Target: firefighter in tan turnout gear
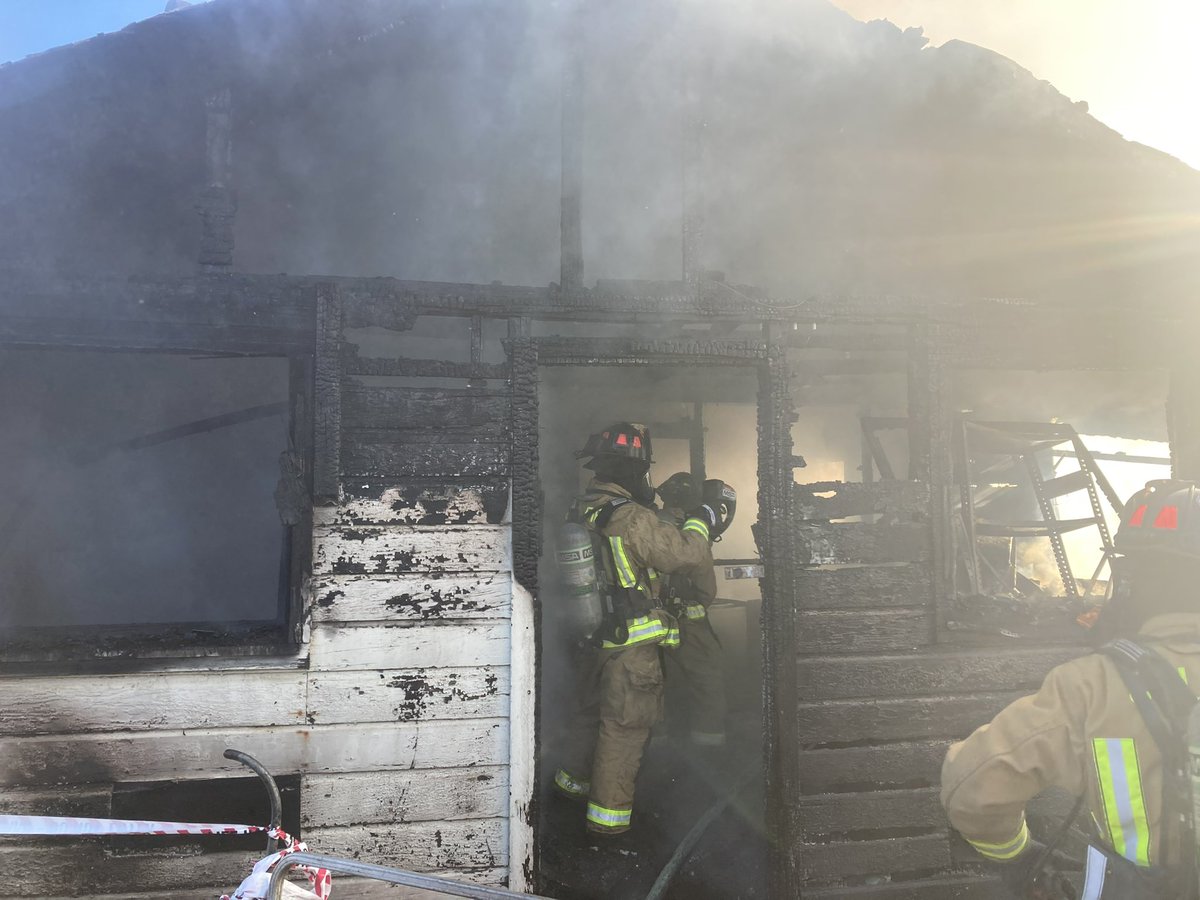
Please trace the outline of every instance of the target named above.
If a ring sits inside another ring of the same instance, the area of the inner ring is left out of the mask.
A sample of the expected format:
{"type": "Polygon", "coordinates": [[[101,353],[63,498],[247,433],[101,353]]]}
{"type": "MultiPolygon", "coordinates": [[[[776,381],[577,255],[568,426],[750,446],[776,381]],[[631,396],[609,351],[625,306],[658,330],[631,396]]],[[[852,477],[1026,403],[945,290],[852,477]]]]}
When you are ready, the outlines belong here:
{"type": "Polygon", "coordinates": [[[1113,563],[1113,595],[1096,624],[1101,650],[1052,669],[1037,694],[1014,702],[974,734],[950,748],[942,770],[942,800],[952,824],[984,857],[1000,864],[1001,878],[1020,896],[1067,896],[1049,873],[1035,871],[1050,854],[1031,838],[1024,817],[1025,802],[1047,787],[1058,786],[1085,800],[1099,834],[1088,850],[1082,899],[1196,898],[1195,863],[1197,853],[1187,772],[1186,721],[1200,676],[1200,496],[1193,482],[1153,481],[1126,504],[1114,545],[1120,555],[1113,563]]]}
{"type": "Polygon", "coordinates": [[[662,521],[650,506],[655,496],[647,478],[652,457],[649,432],[641,426],[619,422],[590,437],[577,456],[591,458],[584,466],[595,473],[584,495],[575,502],[569,520],[586,527],[601,581],[602,615],[582,654],[579,706],[563,765],[555,774],[555,788],[569,796],[587,800],[586,824],[589,831],[615,835],[630,829],[635,780],[652,726],[661,718],[663,707],[663,675],[659,649],[677,647],[680,639],[676,620],[664,609],[659,597],[660,573],[693,575],[705,600],[711,599],[715,586],[709,534],[720,524],[717,512],[702,505],[691,511],[681,527],[662,521]]]}
{"type": "MultiPolygon", "coordinates": [[[[688,720],[690,741],[698,747],[722,747],[726,744],[725,719],[727,710],[721,645],[708,616],[708,607],[715,595],[715,574],[711,571],[705,574],[704,584],[698,588],[694,577],[682,574],[664,576],[663,598],[669,611],[678,619],[681,639],[679,648],[667,658],[667,677],[682,682],[688,720]]],[[[699,480],[686,472],[678,472],[661,484],[657,492],[663,503],[663,512],[669,521],[677,525],[684,523],[686,510],[702,505],[703,494],[699,480]]],[[[724,519],[726,527],[731,517],[727,515],[724,519]]]]}

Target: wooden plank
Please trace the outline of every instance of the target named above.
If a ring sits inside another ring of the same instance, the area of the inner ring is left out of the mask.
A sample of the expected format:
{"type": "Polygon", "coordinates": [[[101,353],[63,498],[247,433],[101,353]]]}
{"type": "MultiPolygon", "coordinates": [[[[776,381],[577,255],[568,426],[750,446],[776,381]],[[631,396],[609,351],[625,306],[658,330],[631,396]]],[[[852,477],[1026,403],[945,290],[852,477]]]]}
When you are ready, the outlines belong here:
{"type": "Polygon", "coordinates": [[[345,502],[333,507],[320,507],[314,510],[314,525],[346,527],[407,525],[426,526],[496,524],[503,513],[507,498],[507,484],[452,485],[388,484],[379,485],[369,482],[361,485],[349,484],[344,485],[345,502]]]}
{"type": "Polygon", "coordinates": [[[0,735],[280,725],[303,723],[305,704],[305,673],[300,670],[155,673],[53,677],[13,677],[0,680],[4,701],[0,708],[0,735]]]}
{"type": "Polygon", "coordinates": [[[900,742],[875,746],[842,747],[804,750],[800,753],[799,778],[802,794],[818,794],[833,791],[867,791],[891,787],[922,787],[939,784],[942,761],[951,741],[930,741],[900,742]]]}
{"type": "Polygon", "coordinates": [[[511,446],[509,442],[488,442],[472,440],[467,432],[455,434],[453,441],[433,438],[434,432],[422,439],[409,432],[349,431],[344,434],[341,456],[342,474],[347,477],[440,478],[448,477],[475,478],[509,474],[511,446]]]}
{"type": "Polygon", "coordinates": [[[507,719],[470,719],[396,724],[311,726],[302,728],[280,727],[245,730],[227,729],[9,738],[0,738],[0,781],[10,786],[227,777],[245,777],[245,768],[221,756],[226,747],[237,747],[257,757],[273,774],[445,768],[504,762],[508,754],[507,719]]]}
{"type": "Polygon", "coordinates": [[[459,619],[506,619],[510,615],[513,589],[511,576],[505,573],[482,573],[469,575],[377,576],[332,576],[314,580],[312,588],[314,622],[427,621],[459,619]]]}
{"type": "Polygon", "coordinates": [[[803,881],[875,875],[893,876],[905,872],[923,872],[948,868],[951,861],[947,832],[934,834],[873,840],[852,841],[823,844],[801,844],[798,848],[798,858],[803,881]]]}
{"type": "Polygon", "coordinates": [[[498,439],[508,435],[509,391],[469,389],[462,390],[365,386],[361,382],[350,380],[343,384],[343,423],[347,429],[373,428],[419,430],[464,430],[498,439]]]}
{"type": "Polygon", "coordinates": [[[0,788],[0,813],[11,815],[39,815],[105,818],[112,816],[112,784],[94,785],[73,785],[69,787],[48,787],[33,789],[0,788]]]}
{"type": "Polygon", "coordinates": [[[508,797],[507,769],[502,766],[476,766],[450,769],[353,773],[302,776],[300,817],[303,829],[364,824],[488,818],[503,816],[508,797]]]}
{"type": "Polygon", "coordinates": [[[55,841],[0,848],[0,863],[5,873],[5,897],[44,897],[58,894],[93,897],[115,894],[121,897],[136,896],[120,892],[131,886],[149,891],[152,897],[173,896],[199,898],[201,889],[216,884],[226,891],[233,890],[248,874],[262,852],[233,851],[202,853],[200,845],[183,847],[154,848],[154,838],[146,838],[145,850],[114,855],[107,852],[102,841],[55,841]]]}
{"type": "Polygon", "coordinates": [[[799,704],[798,713],[801,741],[806,744],[839,743],[866,740],[882,741],[934,737],[962,738],[989,719],[1023,693],[987,693],[959,696],[874,700],[836,700],[799,704]]]}
{"type": "Polygon", "coordinates": [[[907,519],[928,514],[930,499],[929,484],[912,481],[884,480],[876,482],[820,482],[796,485],[796,514],[800,520],[822,521],[877,514],[907,519]]]}
{"type": "Polygon", "coordinates": [[[313,627],[310,646],[310,668],[313,672],[343,669],[452,668],[476,666],[503,666],[509,663],[510,629],[507,622],[471,625],[447,624],[419,626],[405,625],[322,625],[313,627]]]}
{"type": "Polygon", "coordinates": [[[885,829],[945,828],[946,815],[940,802],[938,788],[922,788],[909,790],[886,790],[854,794],[838,793],[799,797],[797,804],[797,814],[801,835],[808,839],[849,834],[859,831],[873,831],[885,829]]]}
{"type": "Polygon", "coordinates": [[[802,610],[797,615],[797,651],[802,654],[859,653],[873,651],[890,651],[909,650],[933,644],[933,610],[921,609],[910,610],[898,609],[865,611],[855,610],[802,610]]]}
{"type": "Polygon", "coordinates": [[[473,668],[420,669],[314,672],[309,680],[308,718],[309,724],[322,724],[382,722],[412,722],[439,719],[493,718],[507,716],[509,701],[509,672],[507,666],[473,668]]]}
{"type": "Polygon", "coordinates": [[[928,652],[920,654],[801,658],[798,665],[800,700],[865,698],[885,698],[909,695],[915,696],[959,692],[1035,690],[1050,669],[1085,652],[1083,648],[1075,647],[1011,648],[982,648],[972,651],[928,652]]]}
{"type": "Polygon", "coordinates": [[[797,558],[801,565],[823,565],[845,563],[925,562],[930,560],[932,541],[929,525],[923,523],[890,525],[859,523],[817,525],[797,525],[794,530],[797,536],[797,558]]]}
{"type": "Polygon", "coordinates": [[[538,612],[534,595],[518,584],[513,597],[512,642],[510,669],[512,684],[509,714],[509,792],[507,809],[508,827],[509,888],[518,891],[534,891],[537,886],[537,845],[535,828],[538,816],[538,698],[536,689],[539,682],[539,641],[538,612]]]}
{"type": "Polygon", "coordinates": [[[927,563],[893,563],[876,565],[835,565],[806,568],[796,571],[796,581],[799,606],[803,609],[893,608],[897,607],[918,608],[932,603],[931,574],[927,563]]]}
{"type": "Polygon", "coordinates": [[[305,832],[305,839],[311,847],[321,848],[319,852],[335,856],[368,860],[375,864],[421,871],[433,871],[445,868],[493,868],[506,866],[507,860],[504,818],[395,824],[386,827],[364,826],[314,828],[305,832]]]}
{"type": "Polygon", "coordinates": [[[976,876],[953,875],[939,878],[920,879],[908,881],[892,881],[880,884],[810,889],[805,891],[805,896],[814,900],[855,900],[859,898],[875,898],[879,900],[1011,900],[1013,895],[995,878],[976,876]]]}
{"type": "Polygon", "coordinates": [[[416,572],[440,573],[494,571],[507,571],[511,568],[510,533],[504,526],[447,527],[434,529],[400,526],[387,528],[369,527],[323,527],[314,528],[314,575],[410,574],[416,572]]]}

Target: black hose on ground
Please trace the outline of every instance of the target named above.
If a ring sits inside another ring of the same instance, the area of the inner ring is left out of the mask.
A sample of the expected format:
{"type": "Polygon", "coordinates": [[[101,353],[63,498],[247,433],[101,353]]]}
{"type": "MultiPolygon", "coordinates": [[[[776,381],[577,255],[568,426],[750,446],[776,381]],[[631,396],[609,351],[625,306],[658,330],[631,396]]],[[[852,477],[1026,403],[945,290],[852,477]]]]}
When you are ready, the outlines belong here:
{"type": "Polygon", "coordinates": [[[671,882],[690,856],[696,845],[706,831],[744,787],[748,784],[762,771],[761,764],[756,761],[754,765],[746,769],[733,784],[728,794],[720,798],[711,806],[682,839],[671,857],[663,867],[647,895],[645,900],[662,900],[671,882]]]}

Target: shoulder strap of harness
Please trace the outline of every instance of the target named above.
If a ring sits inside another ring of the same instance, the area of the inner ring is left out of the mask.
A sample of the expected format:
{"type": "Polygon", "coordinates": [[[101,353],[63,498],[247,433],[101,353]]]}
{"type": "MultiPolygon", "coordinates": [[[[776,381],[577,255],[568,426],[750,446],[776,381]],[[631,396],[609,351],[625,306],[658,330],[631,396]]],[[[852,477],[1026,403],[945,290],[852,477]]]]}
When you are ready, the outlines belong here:
{"type": "Polygon", "coordinates": [[[1100,648],[1100,652],[1114,663],[1163,758],[1162,832],[1164,837],[1163,846],[1169,846],[1165,836],[1172,830],[1178,831],[1180,849],[1187,864],[1172,874],[1189,892],[1195,885],[1194,829],[1188,764],[1187,728],[1189,713],[1198,700],[1178,671],[1158,652],[1127,639],[1118,639],[1100,648]]]}
{"type": "Polygon", "coordinates": [[[1128,639],[1118,639],[1103,646],[1100,652],[1112,660],[1130,691],[1133,700],[1160,750],[1165,755],[1175,754],[1178,743],[1186,739],[1187,717],[1197,701],[1197,697],[1167,660],[1155,651],[1128,639]]]}
{"type": "Polygon", "coordinates": [[[602,531],[607,526],[616,510],[625,505],[632,502],[629,498],[619,497],[607,502],[598,508],[594,507],[588,514],[588,519],[597,529],[602,531]]]}

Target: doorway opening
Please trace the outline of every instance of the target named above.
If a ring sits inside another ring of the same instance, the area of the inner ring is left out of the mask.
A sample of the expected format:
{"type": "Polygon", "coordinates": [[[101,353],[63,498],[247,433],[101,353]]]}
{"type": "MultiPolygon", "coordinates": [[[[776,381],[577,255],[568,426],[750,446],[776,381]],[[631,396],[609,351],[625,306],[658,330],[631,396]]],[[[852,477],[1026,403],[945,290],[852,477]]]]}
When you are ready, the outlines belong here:
{"type": "Polygon", "coordinates": [[[539,749],[542,799],[539,841],[543,892],[559,897],[644,895],[685,834],[708,809],[739,783],[741,787],[673,882],[668,896],[721,897],[739,894],[753,881],[766,885],[767,847],[763,837],[761,591],[762,561],[752,526],[758,521],[758,370],[751,359],[740,365],[691,363],[629,365],[559,364],[540,366],[538,386],[539,456],[543,545],[538,577],[542,606],[539,749]],[[590,475],[575,455],[591,434],[619,420],[644,424],[654,444],[650,481],[657,487],[677,472],[724,480],[738,491],[735,520],[714,547],[718,597],[708,610],[708,621],[718,639],[726,703],[726,746],[715,752],[694,742],[689,724],[691,703],[686,676],[669,651],[662,649],[666,686],[665,717],[654,729],[643,756],[635,788],[633,838],[609,847],[585,831],[585,807],[554,792],[552,781],[578,706],[578,651],[561,626],[563,597],[556,566],[554,537],[574,498],[582,494],[590,475]]]}

